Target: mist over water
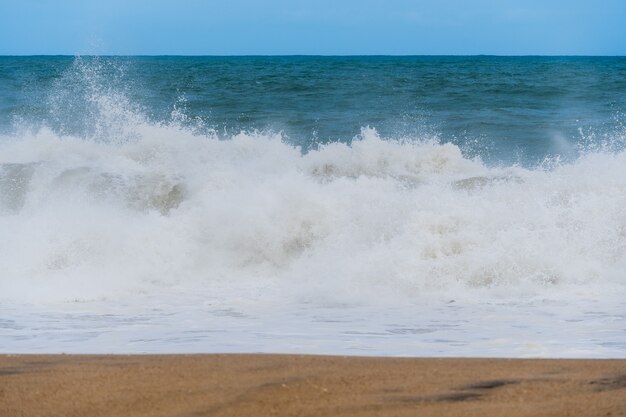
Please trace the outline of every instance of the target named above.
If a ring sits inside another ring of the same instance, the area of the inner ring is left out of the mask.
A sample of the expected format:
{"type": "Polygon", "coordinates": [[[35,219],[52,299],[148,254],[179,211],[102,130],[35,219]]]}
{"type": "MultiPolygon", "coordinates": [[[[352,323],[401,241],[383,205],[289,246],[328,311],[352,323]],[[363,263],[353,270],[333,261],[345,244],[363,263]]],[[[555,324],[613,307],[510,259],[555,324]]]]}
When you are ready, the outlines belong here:
{"type": "Polygon", "coordinates": [[[2,305],[0,351],[261,351],[422,355],[523,356],[624,356],[626,345],[623,329],[626,255],[626,170],[623,59],[401,58],[0,58],[2,132],[0,142],[0,294],[2,305]],[[42,323],[54,324],[59,332],[41,331],[42,323]]]}

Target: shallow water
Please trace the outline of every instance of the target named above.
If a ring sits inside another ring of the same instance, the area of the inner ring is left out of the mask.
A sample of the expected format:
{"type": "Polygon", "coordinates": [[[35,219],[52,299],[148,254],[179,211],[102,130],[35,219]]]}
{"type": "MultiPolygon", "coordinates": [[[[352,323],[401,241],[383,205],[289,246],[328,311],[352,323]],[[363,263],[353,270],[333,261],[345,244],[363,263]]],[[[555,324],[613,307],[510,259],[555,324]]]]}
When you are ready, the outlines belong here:
{"type": "Polygon", "coordinates": [[[126,302],[96,302],[50,307],[15,305],[3,305],[2,312],[0,350],[7,352],[36,353],[201,353],[230,352],[305,353],[347,355],[512,357],[623,358],[626,348],[625,303],[619,299],[609,302],[590,299],[576,299],[576,309],[567,302],[542,299],[503,301],[453,301],[433,300],[424,303],[393,306],[341,304],[287,303],[278,307],[265,305],[263,300],[223,298],[219,300],[182,293],[175,297],[148,297],[126,302]]]}

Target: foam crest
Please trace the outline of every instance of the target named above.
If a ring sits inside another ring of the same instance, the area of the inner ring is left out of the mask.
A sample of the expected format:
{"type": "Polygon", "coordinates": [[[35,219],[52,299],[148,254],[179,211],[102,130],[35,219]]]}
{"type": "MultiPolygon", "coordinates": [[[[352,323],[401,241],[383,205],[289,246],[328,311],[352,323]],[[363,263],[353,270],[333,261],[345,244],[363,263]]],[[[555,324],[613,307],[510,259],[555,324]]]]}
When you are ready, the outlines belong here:
{"type": "Polygon", "coordinates": [[[434,138],[422,138],[418,141],[395,141],[388,138],[382,141],[374,128],[363,128],[357,140],[350,145],[342,143],[333,143],[325,146],[318,152],[313,152],[306,158],[309,165],[308,170],[312,175],[324,178],[351,177],[356,179],[360,176],[375,177],[392,177],[411,182],[418,182],[428,179],[448,179],[453,176],[458,175],[464,176],[473,171],[478,175],[486,172],[483,166],[479,162],[466,159],[458,147],[449,143],[442,144],[434,138]]]}
{"type": "Polygon", "coordinates": [[[47,129],[19,137],[2,138],[0,146],[0,261],[4,267],[0,285],[2,298],[21,300],[78,300],[129,296],[171,288],[206,289],[223,284],[242,289],[250,285],[268,286],[310,297],[367,300],[388,294],[412,300],[433,292],[458,295],[474,288],[488,288],[501,294],[536,293],[555,288],[595,289],[622,283],[626,244],[626,153],[587,153],[572,163],[557,165],[551,169],[489,168],[478,160],[465,158],[457,146],[426,140],[398,141],[380,137],[373,128],[365,128],[350,146],[337,143],[303,154],[277,134],[241,133],[223,141],[212,133],[200,135],[175,123],[143,123],[133,126],[133,140],[110,142],[60,134],[47,129]]]}

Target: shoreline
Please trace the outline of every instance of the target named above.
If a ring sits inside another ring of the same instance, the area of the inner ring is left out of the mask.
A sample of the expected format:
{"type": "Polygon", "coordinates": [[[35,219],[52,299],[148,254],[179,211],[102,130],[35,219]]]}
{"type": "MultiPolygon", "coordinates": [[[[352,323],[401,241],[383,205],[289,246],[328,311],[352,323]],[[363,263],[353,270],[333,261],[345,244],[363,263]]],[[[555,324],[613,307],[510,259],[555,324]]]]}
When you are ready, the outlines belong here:
{"type": "Polygon", "coordinates": [[[626,416],[626,359],[500,359],[478,358],[413,358],[248,354],[106,355],[59,355],[3,354],[0,358],[0,416],[197,416],[512,416],[626,416]]]}

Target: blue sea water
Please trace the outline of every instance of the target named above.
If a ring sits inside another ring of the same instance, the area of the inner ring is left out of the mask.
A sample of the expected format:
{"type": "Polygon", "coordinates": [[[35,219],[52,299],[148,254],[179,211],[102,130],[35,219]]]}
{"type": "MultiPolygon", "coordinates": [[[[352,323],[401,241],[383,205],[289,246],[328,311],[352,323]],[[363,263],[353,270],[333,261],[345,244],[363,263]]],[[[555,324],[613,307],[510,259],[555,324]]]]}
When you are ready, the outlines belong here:
{"type": "Polygon", "coordinates": [[[183,112],[188,124],[213,129],[223,138],[243,131],[281,132],[289,143],[308,149],[336,141],[348,143],[366,126],[374,127],[383,137],[404,138],[435,136],[444,142],[450,142],[486,160],[527,163],[541,162],[547,155],[560,155],[592,136],[610,136],[622,130],[626,105],[626,57],[317,57],[0,57],[0,127],[4,133],[11,132],[17,120],[30,126],[47,126],[58,132],[83,136],[93,134],[95,120],[94,95],[112,92],[124,95],[135,109],[154,122],[168,121],[174,108],[183,112]]]}
{"type": "Polygon", "coordinates": [[[626,57],[320,57],[0,57],[0,352],[279,352],[431,356],[626,357],[626,150],[626,57]]]}

